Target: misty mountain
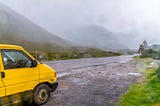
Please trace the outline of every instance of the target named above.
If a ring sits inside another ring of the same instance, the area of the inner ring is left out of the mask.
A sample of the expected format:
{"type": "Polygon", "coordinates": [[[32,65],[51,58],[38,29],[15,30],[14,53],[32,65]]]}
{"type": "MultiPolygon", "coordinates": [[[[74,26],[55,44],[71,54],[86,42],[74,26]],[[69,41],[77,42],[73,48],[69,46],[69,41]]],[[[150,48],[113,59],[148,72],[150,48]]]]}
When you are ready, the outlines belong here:
{"type": "Polygon", "coordinates": [[[35,24],[21,15],[17,13],[11,9],[7,7],[2,4],[0,4],[0,43],[6,43],[20,45],[28,49],[33,50],[40,50],[51,51],[59,49],[64,49],[62,48],[70,47],[70,43],[49,32],[45,30],[39,26],[35,24]]]}
{"type": "Polygon", "coordinates": [[[69,40],[82,46],[93,47],[93,48],[97,48],[105,50],[115,50],[126,49],[128,48],[127,45],[123,44],[119,39],[120,39],[116,34],[116,33],[111,32],[101,26],[93,24],[92,25],[88,25],[81,27],[75,29],[67,32],[67,37],[65,39],[69,40]]]}
{"type": "Polygon", "coordinates": [[[141,45],[141,41],[142,42],[147,38],[141,38],[139,33],[138,33],[135,31],[136,32],[132,31],[134,32],[124,33],[113,33],[115,34],[117,39],[118,39],[118,43],[119,41],[122,45],[126,45],[129,49],[133,49],[137,50],[139,46],[140,43],[141,45]]]}

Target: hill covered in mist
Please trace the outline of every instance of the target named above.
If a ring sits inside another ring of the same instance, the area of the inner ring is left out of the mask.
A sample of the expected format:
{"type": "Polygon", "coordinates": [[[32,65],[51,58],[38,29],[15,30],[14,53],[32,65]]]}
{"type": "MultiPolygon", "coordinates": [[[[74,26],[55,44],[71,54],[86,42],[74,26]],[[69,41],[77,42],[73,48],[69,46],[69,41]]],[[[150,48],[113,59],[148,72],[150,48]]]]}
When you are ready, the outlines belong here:
{"type": "Polygon", "coordinates": [[[19,45],[24,47],[30,50],[39,50],[48,51],[52,51],[69,47],[71,46],[71,44],[65,40],[64,40],[53,34],[45,30],[39,26],[35,24],[21,15],[17,13],[11,9],[7,7],[2,4],[0,4],[0,43],[5,43],[19,45]]]}
{"type": "Polygon", "coordinates": [[[125,34],[121,34],[110,32],[110,31],[106,29],[101,26],[93,24],[89,25],[87,25],[85,26],[79,27],[73,30],[67,32],[67,37],[64,38],[80,45],[85,47],[89,47],[98,48],[104,50],[112,50],[110,51],[115,50],[113,51],[117,50],[128,49],[130,44],[130,42],[127,46],[126,41],[129,42],[127,41],[131,38],[130,37],[123,35],[125,34]]]}
{"type": "Polygon", "coordinates": [[[111,56],[118,55],[120,54],[105,51],[98,49],[91,48],[85,47],[81,47],[80,45],[72,43],[59,37],[54,34],[51,33],[37,25],[32,22],[26,18],[7,7],[2,4],[0,4],[0,43],[9,44],[19,45],[23,47],[28,50],[35,56],[35,52],[33,51],[39,51],[38,54],[38,55],[42,55],[46,58],[50,60],[55,59],[59,60],[60,59],[82,58],[90,57],[94,57],[111,56]]]}

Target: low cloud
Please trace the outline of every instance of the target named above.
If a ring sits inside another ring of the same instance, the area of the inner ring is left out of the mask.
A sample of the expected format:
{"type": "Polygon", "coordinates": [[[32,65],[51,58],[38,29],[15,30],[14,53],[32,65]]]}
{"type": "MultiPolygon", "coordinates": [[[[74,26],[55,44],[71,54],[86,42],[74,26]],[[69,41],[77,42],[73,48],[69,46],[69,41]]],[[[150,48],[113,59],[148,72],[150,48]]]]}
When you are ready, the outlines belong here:
{"type": "Polygon", "coordinates": [[[29,0],[0,0],[1,2],[10,7],[19,13],[23,15],[34,22],[35,23],[41,26],[49,31],[58,35],[62,37],[67,35],[63,34],[67,31],[76,27],[78,27],[87,24],[96,24],[101,25],[105,28],[113,32],[116,32],[131,33],[135,32],[139,34],[139,38],[136,39],[147,40],[151,43],[156,43],[160,42],[160,35],[159,37],[160,31],[159,29],[160,25],[160,1],[158,0],[103,0],[29,0]]]}

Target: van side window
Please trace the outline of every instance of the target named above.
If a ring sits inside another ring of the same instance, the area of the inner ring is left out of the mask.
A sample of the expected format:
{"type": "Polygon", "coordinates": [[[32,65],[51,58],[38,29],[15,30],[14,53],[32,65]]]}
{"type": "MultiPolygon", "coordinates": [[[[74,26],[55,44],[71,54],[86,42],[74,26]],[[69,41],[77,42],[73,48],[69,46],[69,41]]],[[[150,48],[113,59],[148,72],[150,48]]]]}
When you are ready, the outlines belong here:
{"type": "Polygon", "coordinates": [[[8,69],[23,68],[28,68],[32,66],[32,59],[26,55],[23,51],[17,50],[2,50],[2,55],[4,67],[4,69],[8,69]]]}

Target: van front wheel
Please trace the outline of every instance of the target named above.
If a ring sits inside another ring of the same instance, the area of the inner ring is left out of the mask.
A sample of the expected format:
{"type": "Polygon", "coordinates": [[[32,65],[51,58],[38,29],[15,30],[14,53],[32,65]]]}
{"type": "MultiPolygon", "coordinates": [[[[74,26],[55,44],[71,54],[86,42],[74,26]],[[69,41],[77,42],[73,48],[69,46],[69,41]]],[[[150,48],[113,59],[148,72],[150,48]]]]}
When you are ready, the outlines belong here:
{"type": "Polygon", "coordinates": [[[33,101],[35,104],[40,105],[45,104],[48,100],[50,96],[50,91],[49,86],[45,84],[40,84],[42,85],[37,86],[34,91],[33,97],[33,101]]]}

